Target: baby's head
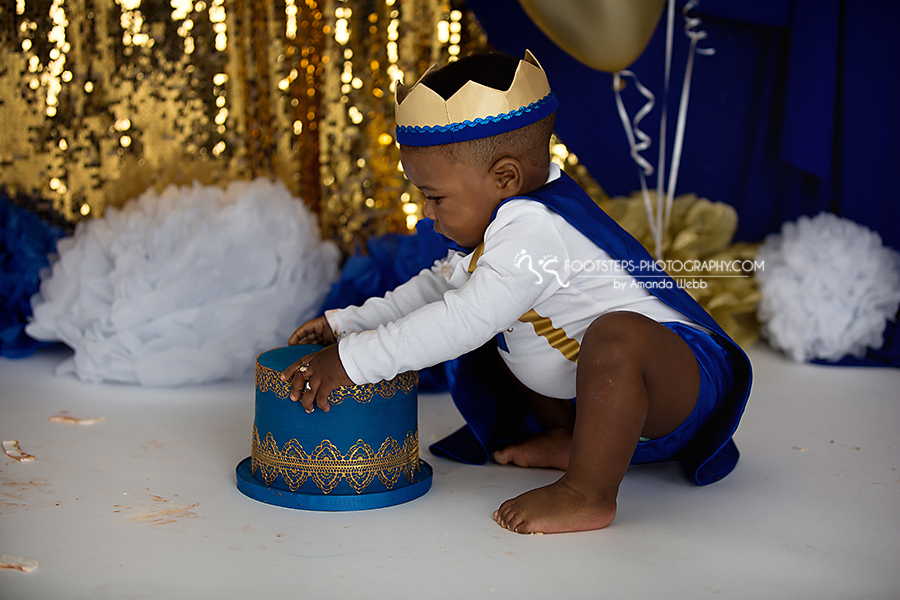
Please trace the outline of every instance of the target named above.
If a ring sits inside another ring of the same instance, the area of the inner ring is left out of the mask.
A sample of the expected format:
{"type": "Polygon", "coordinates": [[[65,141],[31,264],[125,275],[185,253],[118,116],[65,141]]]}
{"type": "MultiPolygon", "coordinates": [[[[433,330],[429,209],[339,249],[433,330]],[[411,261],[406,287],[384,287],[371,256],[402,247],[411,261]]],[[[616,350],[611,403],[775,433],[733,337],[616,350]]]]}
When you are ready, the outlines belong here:
{"type": "Polygon", "coordinates": [[[409,90],[398,83],[397,100],[397,137],[401,150],[401,159],[408,179],[426,194],[425,215],[435,220],[435,229],[462,245],[473,248],[480,243],[495,208],[506,198],[529,193],[545,183],[549,170],[549,143],[553,128],[557,103],[550,89],[543,71],[530,53],[521,61],[505,54],[493,52],[468,56],[438,69],[432,68],[409,90]]]}

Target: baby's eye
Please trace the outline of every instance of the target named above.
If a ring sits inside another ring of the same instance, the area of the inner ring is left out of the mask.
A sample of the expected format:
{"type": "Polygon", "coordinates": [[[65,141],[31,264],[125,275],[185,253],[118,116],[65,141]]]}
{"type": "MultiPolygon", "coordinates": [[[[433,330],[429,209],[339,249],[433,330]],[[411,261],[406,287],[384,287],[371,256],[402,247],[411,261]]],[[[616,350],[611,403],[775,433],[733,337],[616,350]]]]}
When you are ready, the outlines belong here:
{"type": "Polygon", "coordinates": [[[425,200],[430,200],[439,205],[440,204],[443,197],[431,196],[425,196],[425,200]]]}

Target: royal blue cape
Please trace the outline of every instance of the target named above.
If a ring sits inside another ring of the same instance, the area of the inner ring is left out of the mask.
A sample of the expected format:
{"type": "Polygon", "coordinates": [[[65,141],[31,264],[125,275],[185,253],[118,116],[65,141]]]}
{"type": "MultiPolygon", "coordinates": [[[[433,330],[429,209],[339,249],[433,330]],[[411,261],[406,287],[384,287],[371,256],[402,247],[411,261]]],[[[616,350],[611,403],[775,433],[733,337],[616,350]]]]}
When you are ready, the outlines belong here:
{"type": "MultiPolygon", "coordinates": [[[[528,195],[509,198],[505,202],[524,199],[540,202],[557,213],[625,267],[639,281],[658,298],[687,317],[717,333],[732,358],[734,382],[724,401],[684,451],[678,455],[690,477],[701,486],[717,481],[732,471],[740,455],[732,437],[737,428],[750,391],[752,376],[751,364],[745,353],[701,306],[663,271],[657,268],[654,260],[644,247],[610,217],[567,174],[562,173],[560,177],[528,195]]],[[[484,464],[495,451],[537,433],[540,429],[506,375],[494,342],[445,364],[451,396],[467,424],[459,430],[429,447],[432,453],[472,464],[484,464]]],[[[448,239],[443,238],[451,248],[468,252],[448,239]]]]}

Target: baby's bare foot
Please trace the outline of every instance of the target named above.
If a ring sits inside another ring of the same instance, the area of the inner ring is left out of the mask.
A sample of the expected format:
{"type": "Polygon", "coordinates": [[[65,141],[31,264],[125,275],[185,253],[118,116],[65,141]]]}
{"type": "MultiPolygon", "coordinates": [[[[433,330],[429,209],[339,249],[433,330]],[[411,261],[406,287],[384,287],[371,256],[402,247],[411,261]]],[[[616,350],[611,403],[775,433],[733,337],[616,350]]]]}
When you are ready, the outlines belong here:
{"type": "Polygon", "coordinates": [[[556,483],[527,492],[517,497],[504,502],[498,510],[494,512],[493,518],[500,526],[517,533],[557,533],[592,530],[605,528],[613,522],[616,513],[615,490],[610,495],[593,497],[580,491],[563,477],[556,483]]]}
{"type": "Polygon", "coordinates": [[[554,468],[562,470],[567,470],[572,437],[571,432],[561,428],[554,428],[531,437],[522,442],[494,452],[493,457],[494,461],[500,464],[513,464],[523,467],[554,468]]]}

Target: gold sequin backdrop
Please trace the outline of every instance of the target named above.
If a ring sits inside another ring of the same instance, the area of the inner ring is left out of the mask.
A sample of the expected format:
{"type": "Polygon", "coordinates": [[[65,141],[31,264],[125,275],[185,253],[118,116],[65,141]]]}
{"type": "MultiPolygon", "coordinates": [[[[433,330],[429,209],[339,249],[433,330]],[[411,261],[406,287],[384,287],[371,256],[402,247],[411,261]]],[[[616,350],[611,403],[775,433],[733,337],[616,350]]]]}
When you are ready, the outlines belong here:
{"type": "MultiPolygon", "coordinates": [[[[421,214],[421,197],[403,178],[393,137],[393,80],[411,84],[432,62],[444,63],[461,54],[487,47],[486,37],[462,0],[0,0],[0,187],[20,201],[40,203],[40,210],[73,222],[102,215],[105,206],[121,204],[149,188],[198,181],[209,185],[262,176],[279,179],[319,214],[323,234],[350,253],[372,235],[412,230],[421,214]]],[[[729,243],[735,224],[722,217],[722,208],[696,201],[683,223],[673,223],[670,240],[693,240],[674,258],[729,255],[750,256],[752,251],[729,243]],[[723,247],[720,232],[729,231],[723,247]]],[[[742,344],[756,340],[755,307],[758,297],[755,281],[736,278],[697,297],[742,344]]],[[[646,218],[639,202],[612,203],[559,139],[552,140],[551,156],[636,236],[646,229],[646,218]]]]}
{"type": "Polygon", "coordinates": [[[460,0],[0,0],[0,183],[9,193],[51,199],[53,210],[70,221],[102,215],[105,206],[121,204],[152,186],[199,181],[208,185],[261,176],[280,179],[320,215],[323,233],[349,250],[372,234],[411,229],[422,212],[419,198],[403,177],[393,136],[393,80],[403,79],[408,85],[431,64],[487,46],[485,35],[460,0]]]}

